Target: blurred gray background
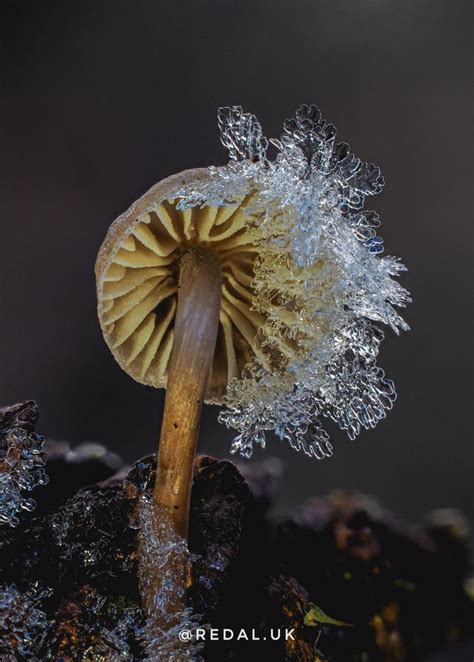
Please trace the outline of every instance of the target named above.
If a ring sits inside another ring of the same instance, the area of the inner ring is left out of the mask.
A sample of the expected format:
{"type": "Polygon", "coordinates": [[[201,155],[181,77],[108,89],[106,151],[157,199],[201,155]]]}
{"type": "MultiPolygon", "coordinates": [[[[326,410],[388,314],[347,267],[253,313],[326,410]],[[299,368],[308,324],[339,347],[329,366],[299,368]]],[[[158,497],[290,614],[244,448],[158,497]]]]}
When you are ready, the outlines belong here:
{"type": "MultiPolygon", "coordinates": [[[[410,269],[402,281],[415,295],[406,315],[413,330],[397,339],[388,332],[380,363],[395,380],[400,398],[387,420],[352,444],[335,431],[336,457],[318,464],[277,441],[255,455],[252,462],[275,454],[284,461],[285,472],[279,506],[283,511],[310,496],[338,487],[353,487],[377,495],[392,509],[413,521],[435,506],[455,506],[474,516],[472,500],[473,457],[471,439],[472,387],[472,138],[470,122],[472,3],[456,0],[180,0],[174,2],[103,0],[0,2],[1,135],[0,400],[3,404],[34,397],[41,407],[40,431],[56,439],[103,441],[130,461],[156,449],[163,394],[133,382],[115,363],[102,339],[95,313],[94,260],[109,223],[157,180],[186,168],[225,162],[216,127],[217,105],[240,104],[258,116],[268,136],[278,136],[282,122],[301,103],[316,103],[359,157],[380,164],[387,183],[384,193],[372,202],[381,215],[387,253],[401,256],[410,269]]],[[[216,423],[217,408],[206,408],[199,450],[228,458],[231,433],[216,423]]]]}

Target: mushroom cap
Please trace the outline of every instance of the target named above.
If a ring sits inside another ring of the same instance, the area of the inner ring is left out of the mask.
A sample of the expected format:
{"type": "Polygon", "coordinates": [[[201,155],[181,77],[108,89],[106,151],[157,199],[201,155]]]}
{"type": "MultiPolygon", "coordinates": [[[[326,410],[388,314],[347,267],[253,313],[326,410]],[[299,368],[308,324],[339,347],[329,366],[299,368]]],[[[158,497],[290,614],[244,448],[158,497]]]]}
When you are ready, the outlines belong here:
{"type": "Polygon", "coordinates": [[[215,251],[222,264],[222,293],[219,329],[213,365],[205,402],[220,404],[230,379],[240,376],[244,367],[259,350],[257,333],[264,320],[263,315],[251,309],[254,264],[259,252],[257,231],[252,228],[252,216],[242,210],[251,196],[243,197],[239,204],[231,205],[195,207],[183,210],[176,209],[177,200],[172,197],[176,191],[208,177],[208,169],[202,168],[185,171],[160,181],[139,199],[110,226],[96,260],[98,315],[105,340],[120,366],[138,382],[155,387],[166,387],[168,365],[173,344],[173,329],[176,310],[180,256],[197,244],[215,251]]]}

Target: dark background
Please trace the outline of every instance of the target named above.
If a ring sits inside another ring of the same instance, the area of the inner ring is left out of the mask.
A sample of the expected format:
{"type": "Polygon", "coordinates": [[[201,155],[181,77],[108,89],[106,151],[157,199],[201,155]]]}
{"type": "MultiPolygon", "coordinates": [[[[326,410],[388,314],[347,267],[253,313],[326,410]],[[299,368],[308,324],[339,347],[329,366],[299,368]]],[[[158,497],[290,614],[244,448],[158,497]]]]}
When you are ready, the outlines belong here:
{"type": "MultiPolygon", "coordinates": [[[[470,129],[471,3],[453,0],[237,0],[121,1],[113,0],[10,2],[0,1],[1,132],[0,401],[7,403],[34,397],[41,406],[40,431],[58,439],[104,441],[130,461],[156,448],[163,395],[134,382],[119,369],[103,341],[95,314],[94,260],[109,223],[150,186],[163,177],[189,167],[224,163],[226,156],[219,143],[215,117],[217,105],[241,104],[260,118],[267,135],[278,136],[282,122],[300,103],[317,103],[358,155],[381,166],[387,182],[386,191],[372,202],[382,217],[386,252],[401,256],[410,269],[403,282],[415,295],[406,317],[414,330],[395,339],[389,331],[380,362],[398,386],[399,400],[387,420],[352,444],[336,433],[336,456],[319,464],[275,441],[266,452],[256,452],[254,461],[276,453],[286,465],[279,508],[284,509],[311,495],[339,487],[354,487],[376,494],[390,507],[413,521],[435,506],[458,506],[472,515],[471,285],[472,143],[470,129]]],[[[217,409],[206,408],[199,449],[227,458],[231,433],[216,424],[217,409]]]]}

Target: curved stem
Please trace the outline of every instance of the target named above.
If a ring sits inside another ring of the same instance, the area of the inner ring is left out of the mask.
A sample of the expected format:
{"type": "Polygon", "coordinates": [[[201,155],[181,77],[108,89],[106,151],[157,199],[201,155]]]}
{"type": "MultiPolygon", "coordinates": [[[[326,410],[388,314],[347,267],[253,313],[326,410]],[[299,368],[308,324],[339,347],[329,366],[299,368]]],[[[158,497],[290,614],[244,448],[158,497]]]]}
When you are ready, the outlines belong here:
{"type": "Polygon", "coordinates": [[[168,370],[168,380],[157,462],[156,480],[153,494],[156,503],[167,510],[176,533],[183,538],[187,538],[190,500],[194,463],[202,407],[213,362],[218,329],[221,298],[221,269],[217,256],[208,249],[197,247],[184,254],[180,263],[178,303],[174,329],[174,342],[168,370]]]}

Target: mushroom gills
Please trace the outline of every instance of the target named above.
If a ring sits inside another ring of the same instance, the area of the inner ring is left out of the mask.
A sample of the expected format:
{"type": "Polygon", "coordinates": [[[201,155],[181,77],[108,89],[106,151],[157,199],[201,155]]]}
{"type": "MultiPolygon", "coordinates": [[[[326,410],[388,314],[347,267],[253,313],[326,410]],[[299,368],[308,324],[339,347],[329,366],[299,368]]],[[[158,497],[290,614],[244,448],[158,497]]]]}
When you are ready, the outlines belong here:
{"type": "Polygon", "coordinates": [[[167,369],[173,342],[173,326],[177,303],[179,268],[179,260],[183,253],[195,246],[202,246],[215,251],[221,261],[222,275],[222,300],[219,329],[213,366],[206,401],[220,403],[230,380],[240,376],[244,367],[255,353],[263,355],[255,338],[264,318],[251,308],[253,296],[252,285],[255,260],[259,252],[258,235],[253,227],[253,217],[243,211],[251,198],[247,195],[239,204],[178,210],[174,200],[167,200],[152,206],[139,216],[117,243],[99,284],[99,315],[107,342],[119,364],[137,381],[156,387],[166,386],[167,369]]]}

